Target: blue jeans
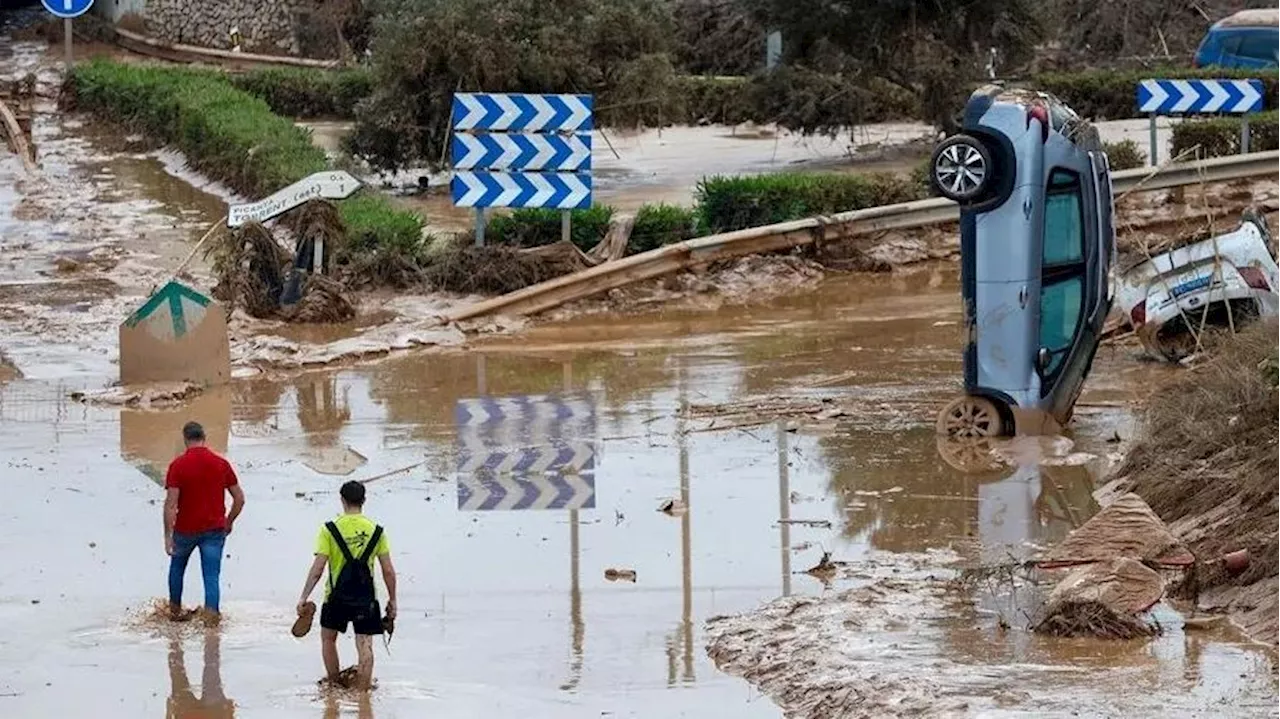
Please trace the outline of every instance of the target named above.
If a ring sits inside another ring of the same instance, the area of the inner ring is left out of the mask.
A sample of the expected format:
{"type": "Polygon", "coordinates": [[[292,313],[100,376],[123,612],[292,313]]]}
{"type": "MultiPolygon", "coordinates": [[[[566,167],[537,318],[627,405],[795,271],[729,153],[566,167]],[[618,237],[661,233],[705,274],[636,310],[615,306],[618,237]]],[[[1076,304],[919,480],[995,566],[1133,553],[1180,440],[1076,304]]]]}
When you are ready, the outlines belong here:
{"type": "Polygon", "coordinates": [[[205,597],[204,606],[214,612],[219,612],[220,593],[219,586],[221,561],[226,537],[225,530],[211,530],[200,534],[188,535],[174,533],[174,552],[171,558],[168,577],[170,602],[175,605],[180,605],[183,592],[184,576],[189,558],[195,549],[199,549],[205,597]]]}

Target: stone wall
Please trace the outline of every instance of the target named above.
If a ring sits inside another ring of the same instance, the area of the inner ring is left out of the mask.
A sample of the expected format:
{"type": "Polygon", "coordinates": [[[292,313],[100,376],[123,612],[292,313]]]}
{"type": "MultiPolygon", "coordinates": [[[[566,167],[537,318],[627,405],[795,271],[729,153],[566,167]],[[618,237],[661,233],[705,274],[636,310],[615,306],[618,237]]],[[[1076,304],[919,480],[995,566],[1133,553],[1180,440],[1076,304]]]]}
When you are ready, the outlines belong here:
{"type": "Polygon", "coordinates": [[[297,54],[301,52],[298,29],[315,10],[317,3],[312,0],[173,0],[146,0],[145,18],[150,36],[164,41],[221,49],[231,49],[231,28],[239,28],[242,51],[268,54],[297,54]]]}

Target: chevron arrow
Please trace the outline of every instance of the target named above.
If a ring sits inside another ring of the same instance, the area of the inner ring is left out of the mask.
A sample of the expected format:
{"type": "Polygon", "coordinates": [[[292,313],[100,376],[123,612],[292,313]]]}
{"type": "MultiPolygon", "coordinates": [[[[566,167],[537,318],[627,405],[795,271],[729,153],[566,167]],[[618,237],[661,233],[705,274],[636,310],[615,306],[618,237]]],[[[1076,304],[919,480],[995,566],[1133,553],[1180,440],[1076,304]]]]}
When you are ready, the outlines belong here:
{"type": "Polygon", "coordinates": [[[1262,85],[1260,80],[1172,79],[1147,79],[1139,82],[1137,94],[1139,112],[1161,114],[1216,113],[1221,112],[1238,114],[1260,111],[1264,106],[1262,85]]]}
{"type": "Polygon", "coordinates": [[[453,130],[470,130],[532,132],[565,132],[590,131],[593,127],[593,98],[588,95],[493,94],[489,93],[455,93],[452,110],[453,130]]]}
{"type": "Polygon", "coordinates": [[[452,143],[452,161],[455,169],[519,170],[523,171],[544,170],[569,171],[590,170],[591,135],[585,134],[563,136],[532,134],[480,134],[454,133],[452,143]]]}
{"type": "Polygon", "coordinates": [[[456,207],[502,207],[525,208],[538,207],[556,209],[585,209],[592,205],[592,179],[590,174],[501,172],[460,170],[455,172],[451,185],[452,198],[456,207]]]}

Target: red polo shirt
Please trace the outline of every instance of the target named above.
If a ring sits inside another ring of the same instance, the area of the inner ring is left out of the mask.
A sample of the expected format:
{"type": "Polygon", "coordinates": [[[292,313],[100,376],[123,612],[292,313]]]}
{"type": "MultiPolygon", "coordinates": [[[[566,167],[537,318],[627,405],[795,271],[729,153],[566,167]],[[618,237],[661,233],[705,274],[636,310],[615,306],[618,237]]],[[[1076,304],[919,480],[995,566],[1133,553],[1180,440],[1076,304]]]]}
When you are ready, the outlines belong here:
{"type": "Polygon", "coordinates": [[[177,517],[173,531],[178,534],[191,535],[226,527],[226,515],[225,494],[228,488],[238,483],[237,477],[229,462],[205,446],[192,446],[171,462],[166,475],[165,487],[179,489],[177,517]]]}

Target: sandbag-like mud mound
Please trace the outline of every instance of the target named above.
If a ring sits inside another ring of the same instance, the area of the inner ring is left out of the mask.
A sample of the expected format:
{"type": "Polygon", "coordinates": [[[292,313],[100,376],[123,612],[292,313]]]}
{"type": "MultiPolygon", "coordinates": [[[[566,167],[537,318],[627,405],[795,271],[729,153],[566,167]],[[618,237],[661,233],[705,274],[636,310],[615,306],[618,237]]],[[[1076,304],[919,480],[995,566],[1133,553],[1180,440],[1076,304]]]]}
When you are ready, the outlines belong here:
{"type": "Polygon", "coordinates": [[[1122,558],[1107,562],[1096,562],[1075,569],[1054,588],[1031,627],[1037,633],[1065,637],[1094,637],[1110,639],[1129,639],[1157,635],[1160,627],[1139,616],[1162,598],[1164,591],[1164,581],[1160,574],[1133,558],[1122,558]]]}
{"type": "Polygon", "coordinates": [[[1117,472],[1126,487],[1141,496],[1200,561],[1184,586],[1181,595],[1198,595],[1202,609],[1228,610],[1253,637],[1275,644],[1277,640],[1278,531],[1280,507],[1277,500],[1278,452],[1277,333],[1276,320],[1272,319],[1257,323],[1237,335],[1218,339],[1210,350],[1210,360],[1154,392],[1148,403],[1144,433],[1117,472]],[[1247,567],[1233,573],[1224,570],[1219,558],[1236,550],[1248,550],[1251,560],[1247,567]]]}

